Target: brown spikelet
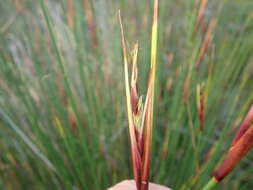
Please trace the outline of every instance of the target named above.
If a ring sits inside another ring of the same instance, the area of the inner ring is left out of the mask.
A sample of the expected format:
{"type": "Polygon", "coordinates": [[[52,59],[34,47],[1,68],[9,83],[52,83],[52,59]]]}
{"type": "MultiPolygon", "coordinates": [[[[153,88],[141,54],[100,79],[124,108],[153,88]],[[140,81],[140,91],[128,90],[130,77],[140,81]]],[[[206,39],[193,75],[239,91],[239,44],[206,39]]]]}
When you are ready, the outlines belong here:
{"type": "Polygon", "coordinates": [[[73,133],[76,133],[77,131],[77,120],[74,112],[70,110],[68,112],[68,118],[69,124],[73,133]]]}
{"type": "Polygon", "coordinates": [[[208,26],[208,28],[203,40],[199,53],[198,57],[196,61],[196,68],[199,69],[200,62],[203,60],[209,47],[211,43],[213,38],[213,34],[216,27],[217,21],[214,17],[210,22],[208,26]]]}
{"type": "Polygon", "coordinates": [[[67,10],[68,8],[67,17],[67,22],[71,30],[72,29],[74,28],[74,23],[75,17],[74,19],[75,15],[74,2],[73,0],[68,0],[67,3],[67,10]]]}
{"type": "Polygon", "coordinates": [[[201,0],[199,8],[198,14],[196,18],[196,20],[194,28],[194,33],[196,33],[203,19],[206,7],[207,7],[208,0],[201,0]]]}
{"type": "Polygon", "coordinates": [[[89,0],[84,0],[84,10],[85,10],[84,12],[86,16],[87,19],[88,29],[90,33],[91,37],[91,46],[94,50],[97,46],[97,36],[96,25],[92,9],[91,5],[91,1],[89,0]]]}
{"type": "Polygon", "coordinates": [[[139,101],[138,90],[137,84],[138,74],[137,62],[138,48],[138,44],[136,44],[134,48],[133,62],[132,69],[131,86],[131,102],[134,115],[137,115],[138,111],[138,105],[139,101]]]}
{"type": "Polygon", "coordinates": [[[132,73],[131,82],[131,87],[130,87],[128,71],[128,65],[124,35],[124,33],[121,19],[119,11],[119,18],[121,30],[122,46],[122,50],[124,62],[125,79],[126,97],[127,102],[128,122],[130,137],[133,169],[137,190],[148,190],[149,183],[150,167],[151,145],[152,139],[153,117],[154,98],[156,71],[157,42],[158,14],[158,0],[154,0],[154,13],[152,30],[151,49],[151,62],[146,96],[144,104],[142,101],[142,98],[138,96],[137,80],[138,78],[137,59],[138,49],[138,45],[135,45],[133,57],[132,73]]]}
{"type": "Polygon", "coordinates": [[[197,108],[199,120],[200,126],[200,130],[202,131],[204,130],[205,120],[205,102],[206,96],[205,92],[204,87],[203,85],[198,85],[197,88],[197,108]]]}
{"type": "Polygon", "coordinates": [[[191,77],[187,76],[184,82],[183,91],[183,100],[186,105],[188,102],[189,94],[190,82],[190,78],[191,77]]]}
{"type": "Polygon", "coordinates": [[[60,100],[61,100],[64,107],[67,111],[67,115],[69,124],[73,133],[76,133],[77,127],[77,121],[76,116],[74,112],[71,108],[68,102],[68,100],[67,95],[63,86],[60,82],[60,80],[57,80],[56,85],[59,90],[59,94],[60,100]]]}

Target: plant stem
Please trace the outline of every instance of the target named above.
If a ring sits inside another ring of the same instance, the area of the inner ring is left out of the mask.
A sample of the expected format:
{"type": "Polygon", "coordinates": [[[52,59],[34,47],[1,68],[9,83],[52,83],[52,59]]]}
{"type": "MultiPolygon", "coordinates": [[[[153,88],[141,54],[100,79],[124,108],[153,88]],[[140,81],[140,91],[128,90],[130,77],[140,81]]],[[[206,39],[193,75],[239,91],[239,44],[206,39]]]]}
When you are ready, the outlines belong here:
{"type": "Polygon", "coordinates": [[[206,185],[202,190],[211,190],[212,189],[217,185],[218,181],[214,178],[212,178],[206,185]]]}

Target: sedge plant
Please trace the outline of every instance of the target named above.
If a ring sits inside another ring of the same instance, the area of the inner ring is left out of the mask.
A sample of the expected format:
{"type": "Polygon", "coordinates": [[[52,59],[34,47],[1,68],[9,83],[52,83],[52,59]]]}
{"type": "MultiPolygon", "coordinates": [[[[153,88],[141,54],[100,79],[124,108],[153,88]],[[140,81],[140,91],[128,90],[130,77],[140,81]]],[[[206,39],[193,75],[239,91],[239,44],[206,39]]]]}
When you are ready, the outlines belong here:
{"type": "Polygon", "coordinates": [[[232,190],[248,190],[253,188],[252,173],[252,157],[250,142],[252,127],[240,127],[239,137],[233,142],[238,127],[244,120],[253,100],[252,72],[253,30],[252,14],[253,0],[203,0],[159,1],[159,29],[151,41],[154,10],[154,1],[77,0],[9,0],[0,2],[0,185],[0,189],[17,190],[49,190],[102,190],[132,176],[131,162],[135,169],[134,177],[141,188],[147,188],[147,182],[152,181],[170,187],[175,190],[213,189],[232,190]],[[124,71],[122,64],[122,46],[117,13],[121,9],[124,36],[129,43],[125,42],[128,76],[124,71]],[[132,142],[133,158],[130,158],[128,130],[133,130],[132,142]],[[157,51],[151,51],[152,41],[157,40],[157,51]],[[127,119],[125,109],[127,101],[130,115],[127,119]],[[155,56],[158,64],[149,63],[155,56]],[[128,84],[128,101],[125,98],[128,84]],[[130,44],[138,40],[138,45],[130,44]],[[151,157],[151,142],[153,146],[151,157]]]}
{"type": "Polygon", "coordinates": [[[151,48],[151,59],[149,75],[148,82],[147,91],[144,103],[142,101],[142,97],[139,97],[137,84],[138,74],[137,60],[138,50],[138,46],[136,43],[134,50],[133,57],[131,83],[129,83],[128,65],[126,49],[126,46],[121,18],[119,13],[119,17],[121,29],[122,44],[124,63],[125,81],[127,108],[129,127],[131,146],[132,159],[134,175],[136,186],[138,190],[147,190],[149,186],[150,166],[151,147],[152,141],[153,117],[154,98],[155,94],[156,70],[157,49],[158,11],[158,0],[154,0],[154,12],[152,29],[151,48]]]}

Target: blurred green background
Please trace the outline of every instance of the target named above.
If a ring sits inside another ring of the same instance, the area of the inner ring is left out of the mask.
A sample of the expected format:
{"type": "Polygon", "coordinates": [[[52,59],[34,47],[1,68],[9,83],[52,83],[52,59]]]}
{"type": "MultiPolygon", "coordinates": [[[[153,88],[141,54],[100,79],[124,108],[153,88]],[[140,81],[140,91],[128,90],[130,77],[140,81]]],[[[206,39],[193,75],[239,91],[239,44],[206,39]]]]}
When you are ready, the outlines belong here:
{"type": "MultiPolygon", "coordinates": [[[[150,45],[153,1],[117,0],[0,0],[0,186],[2,190],[103,190],[124,179],[132,178],[132,174],[125,99],[123,71],[119,27],[117,16],[119,8],[121,10],[129,57],[134,44],[138,42],[140,47],[139,62],[140,81],[139,86],[140,94],[145,94],[150,58],[150,45]]],[[[200,189],[210,178],[212,171],[225,155],[238,126],[249,107],[253,102],[253,56],[253,0],[159,0],[158,75],[156,94],[153,147],[151,173],[151,181],[169,186],[176,190],[200,189]],[[205,122],[201,124],[198,114],[199,90],[204,101],[205,122]]],[[[251,152],[239,165],[216,189],[229,190],[248,190],[253,189],[252,173],[253,169],[251,152]]]]}

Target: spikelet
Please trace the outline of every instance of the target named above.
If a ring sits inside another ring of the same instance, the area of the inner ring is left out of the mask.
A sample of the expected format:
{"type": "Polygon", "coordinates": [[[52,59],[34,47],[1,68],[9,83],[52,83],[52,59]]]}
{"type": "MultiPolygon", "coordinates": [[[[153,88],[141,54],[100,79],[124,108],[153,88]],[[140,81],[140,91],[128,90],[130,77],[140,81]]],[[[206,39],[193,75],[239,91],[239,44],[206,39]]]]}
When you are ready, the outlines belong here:
{"type": "Polygon", "coordinates": [[[124,34],[120,13],[119,14],[119,18],[121,30],[122,46],[124,63],[125,83],[126,97],[128,117],[128,124],[130,136],[131,147],[132,161],[134,174],[137,190],[148,190],[150,167],[151,145],[152,139],[153,117],[154,97],[155,85],[156,71],[157,37],[157,32],[158,4],[158,0],[154,0],[154,12],[152,32],[151,47],[151,63],[149,76],[148,81],[147,92],[146,97],[144,103],[141,95],[139,98],[138,89],[138,69],[137,64],[138,48],[138,44],[135,45],[132,57],[132,65],[131,84],[129,81],[129,77],[128,64],[124,34]]]}

